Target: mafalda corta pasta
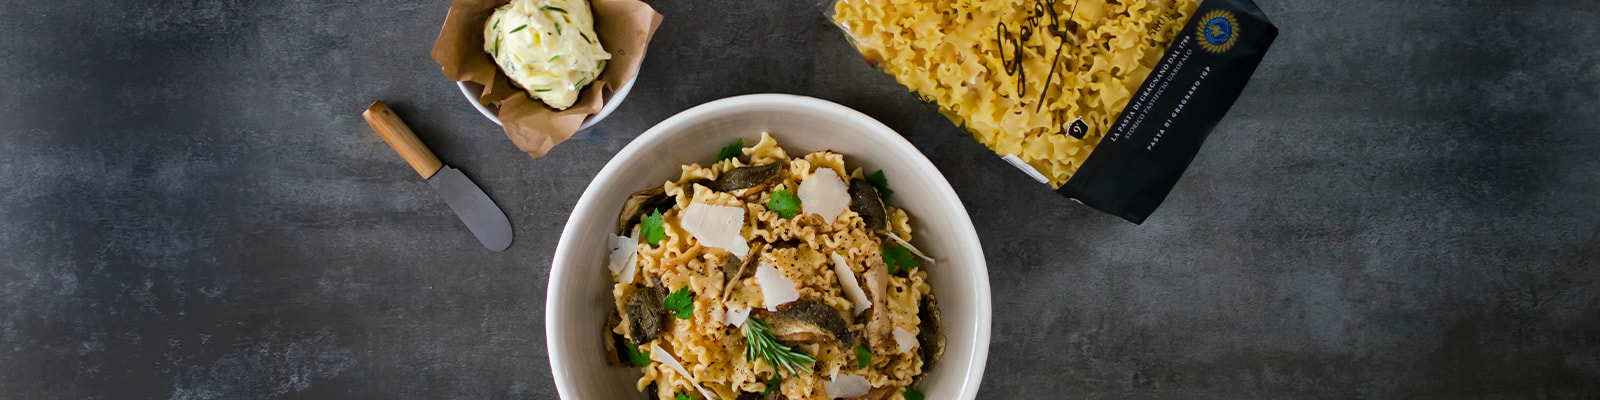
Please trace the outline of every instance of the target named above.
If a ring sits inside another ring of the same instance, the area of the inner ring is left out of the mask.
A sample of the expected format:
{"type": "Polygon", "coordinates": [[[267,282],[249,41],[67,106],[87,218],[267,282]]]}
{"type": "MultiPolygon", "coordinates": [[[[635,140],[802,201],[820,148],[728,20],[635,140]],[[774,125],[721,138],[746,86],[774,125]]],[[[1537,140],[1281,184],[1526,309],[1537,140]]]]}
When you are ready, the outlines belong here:
{"type": "Polygon", "coordinates": [[[1066,196],[1137,223],[1143,221],[1165,197],[1205,137],[1235,99],[1276,34],[1276,29],[1249,0],[963,0],[836,0],[831,15],[866,58],[970,131],[973,137],[1022,170],[1066,196]]]}
{"type": "Polygon", "coordinates": [[[939,105],[950,118],[967,126],[975,137],[1000,155],[1013,154],[1044,175],[1052,187],[1059,187],[1071,177],[1154,66],[1167,45],[1200,2],[1193,0],[1177,0],[1164,4],[1134,0],[1128,3],[1100,0],[1042,2],[1017,0],[951,2],[911,0],[843,0],[836,3],[836,20],[848,28],[863,51],[906,86],[939,105]],[[1081,119],[1087,126],[1086,133],[1077,137],[1068,134],[1069,122],[1081,119]],[[1050,11],[1041,16],[1031,8],[1037,6],[1050,11]]]}

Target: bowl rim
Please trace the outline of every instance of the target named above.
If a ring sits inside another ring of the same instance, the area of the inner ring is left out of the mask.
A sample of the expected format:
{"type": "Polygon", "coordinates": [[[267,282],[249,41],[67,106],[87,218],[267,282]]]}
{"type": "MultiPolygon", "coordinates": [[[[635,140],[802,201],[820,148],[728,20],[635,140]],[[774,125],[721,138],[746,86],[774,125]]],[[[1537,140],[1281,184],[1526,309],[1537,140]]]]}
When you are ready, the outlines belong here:
{"type": "MultiPolygon", "coordinates": [[[[621,104],[636,82],[638,77],[637,71],[630,79],[615,91],[602,91],[603,105],[600,111],[587,117],[577,130],[581,131],[586,130],[596,125],[613,112],[621,104]]],[[[483,116],[500,127],[504,124],[499,120],[495,111],[479,102],[474,92],[481,92],[484,86],[470,81],[456,81],[459,90],[469,103],[483,116]]]]}
{"type": "Polygon", "coordinates": [[[624,174],[622,164],[666,140],[666,134],[706,118],[751,107],[778,105],[790,108],[807,108],[831,118],[849,119],[851,123],[887,136],[889,144],[896,151],[914,155],[909,161],[920,169],[934,172],[938,178],[932,191],[943,202],[950,202],[963,211],[955,215],[957,226],[966,227],[950,233],[957,236],[958,241],[976,244],[970,251],[978,262],[968,284],[973,288],[973,303],[973,357],[968,361],[955,399],[970,400],[975,398],[984,375],[991,337],[993,309],[986,259],[979,238],[964,205],[943,175],[924,154],[897,132],[873,118],[853,109],[827,100],[791,94],[762,93],[733,96],[701,104],[676,114],[651,127],[634,139],[608,161],[582,193],[559,238],[551,264],[545,302],[545,326],[547,356],[560,399],[574,398],[576,389],[574,378],[564,366],[568,355],[560,343],[569,339],[564,330],[552,329],[564,325],[551,305],[564,296],[567,289],[559,284],[578,269],[561,267],[571,263],[571,242],[584,222],[579,218],[596,212],[601,205],[598,200],[600,183],[611,181],[624,174]]]}

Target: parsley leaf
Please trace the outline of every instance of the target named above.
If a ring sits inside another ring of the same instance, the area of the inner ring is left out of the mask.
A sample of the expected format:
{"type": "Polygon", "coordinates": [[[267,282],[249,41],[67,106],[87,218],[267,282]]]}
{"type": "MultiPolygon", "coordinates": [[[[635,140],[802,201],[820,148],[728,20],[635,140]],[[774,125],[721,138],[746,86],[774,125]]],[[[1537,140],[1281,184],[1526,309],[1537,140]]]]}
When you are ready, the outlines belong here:
{"type": "Polygon", "coordinates": [[[694,400],[683,393],[681,392],[677,392],[675,396],[675,400],[694,400]]]}
{"type": "Polygon", "coordinates": [[[734,142],[720,149],[716,156],[716,161],[719,162],[727,159],[736,158],[743,153],[742,152],[743,142],[741,137],[734,142]]]}
{"type": "Polygon", "coordinates": [[[640,233],[647,242],[652,246],[658,246],[665,237],[665,233],[661,214],[659,209],[655,209],[652,215],[641,217],[640,227],[640,233]]]}
{"type": "Polygon", "coordinates": [[[921,392],[907,386],[904,396],[905,400],[925,400],[925,396],[921,392]]]}
{"type": "Polygon", "coordinates": [[[917,260],[909,250],[903,246],[899,245],[894,246],[883,249],[883,257],[884,261],[890,268],[890,274],[896,274],[901,270],[909,270],[918,268],[920,266],[917,260]]]}
{"type": "Polygon", "coordinates": [[[767,387],[761,393],[762,397],[769,396],[774,393],[779,391],[782,381],[782,376],[775,373],[773,378],[766,382],[767,387]]]}
{"type": "Polygon", "coordinates": [[[858,344],[855,350],[858,360],[858,369],[864,369],[869,366],[870,366],[872,358],[872,353],[868,348],[862,345],[858,344]]]}
{"type": "Polygon", "coordinates": [[[670,312],[674,313],[680,319],[690,319],[693,315],[694,305],[692,301],[694,294],[686,285],[670,294],[664,301],[664,307],[670,312]]]}
{"type": "Polygon", "coordinates": [[[786,189],[775,191],[772,195],[767,205],[768,209],[777,213],[784,219],[789,219],[794,217],[798,214],[801,204],[801,200],[793,193],[786,189]]]}
{"type": "Polygon", "coordinates": [[[879,170],[866,178],[867,182],[876,188],[882,199],[886,200],[894,193],[888,186],[887,180],[882,170],[879,170]]]}
{"type": "Polygon", "coordinates": [[[624,350],[629,362],[638,367],[643,367],[648,366],[651,362],[648,350],[644,350],[638,349],[635,345],[630,342],[626,342],[624,350]]]}

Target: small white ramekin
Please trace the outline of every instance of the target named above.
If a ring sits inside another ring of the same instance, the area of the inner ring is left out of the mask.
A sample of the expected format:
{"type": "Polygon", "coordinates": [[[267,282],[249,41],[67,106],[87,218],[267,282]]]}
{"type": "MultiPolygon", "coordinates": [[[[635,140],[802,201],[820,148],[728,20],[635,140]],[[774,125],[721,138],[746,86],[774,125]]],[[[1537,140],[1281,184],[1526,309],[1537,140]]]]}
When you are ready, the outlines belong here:
{"type": "MultiPolygon", "coordinates": [[[[637,80],[638,77],[636,73],[633,78],[628,80],[621,88],[611,93],[604,93],[603,106],[599,112],[590,116],[580,125],[579,130],[585,130],[598,123],[614,111],[622,102],[637,80]]],[[[458,81],[457,84],[462,94],[479,113],[498,125],[503,125],[497,116],[498,106],[484,105],[477,100],[478,94],[482,94],[483,86],[471,81],[458,81]]]]}

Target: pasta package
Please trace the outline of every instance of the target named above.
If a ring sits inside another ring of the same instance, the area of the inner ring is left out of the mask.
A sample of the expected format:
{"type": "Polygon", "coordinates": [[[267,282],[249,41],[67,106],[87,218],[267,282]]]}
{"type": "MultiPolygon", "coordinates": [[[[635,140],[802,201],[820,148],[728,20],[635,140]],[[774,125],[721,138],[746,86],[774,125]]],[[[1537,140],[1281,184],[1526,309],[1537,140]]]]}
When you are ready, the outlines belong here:
{"type": "Polygon", "coordinates": [[[1239,95],[1278,31],[1251,0],[844,0],[835,0],[827,13],[868,61],[926,100],[1002,158],[1065,197],[1140,224],[1162,203],[1211,131],[1239,95]]]}

